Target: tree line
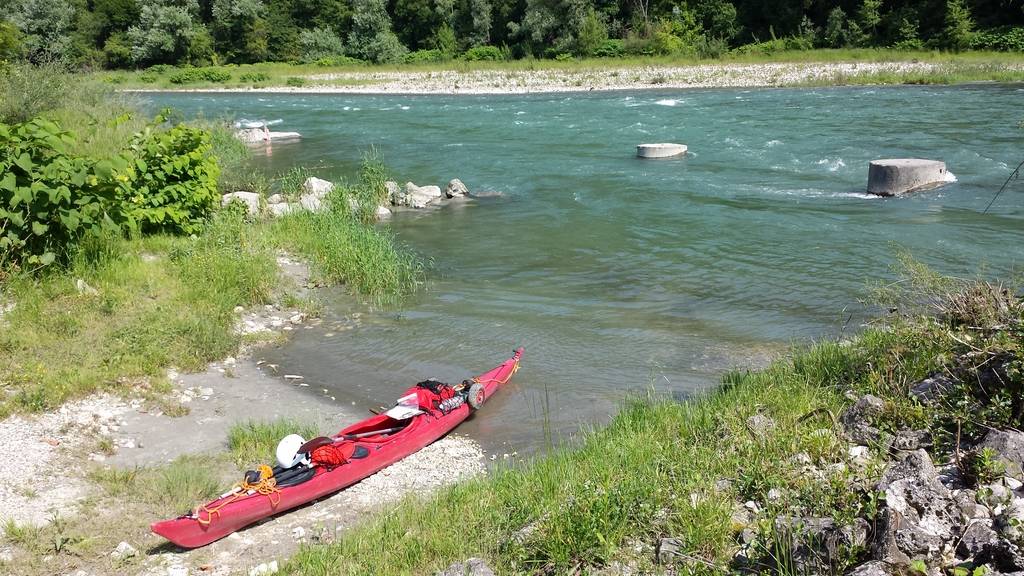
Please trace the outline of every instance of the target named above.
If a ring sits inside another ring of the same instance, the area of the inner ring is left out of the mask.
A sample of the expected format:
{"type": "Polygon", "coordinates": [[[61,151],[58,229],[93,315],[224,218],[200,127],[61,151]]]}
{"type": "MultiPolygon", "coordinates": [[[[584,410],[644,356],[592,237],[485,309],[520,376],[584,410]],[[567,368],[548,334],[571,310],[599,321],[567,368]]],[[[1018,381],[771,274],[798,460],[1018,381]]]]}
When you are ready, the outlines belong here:
{"type": "Polygon", "coordinates": [[[454,58],[481,59],[603,57],[674,54],[713,58],[731,51],[768,51],[819,48],[872,47],[955,50],[976,49],[1024,51],[1024,0],[843,0],[835,3],[818,0],[715,0],[0,0],[0,60],[63,61],[85,68],[141,68],[156,65],[206,65],[273,61],[343,63],[353,59],[378,63],[436,61],[454,58]]]}

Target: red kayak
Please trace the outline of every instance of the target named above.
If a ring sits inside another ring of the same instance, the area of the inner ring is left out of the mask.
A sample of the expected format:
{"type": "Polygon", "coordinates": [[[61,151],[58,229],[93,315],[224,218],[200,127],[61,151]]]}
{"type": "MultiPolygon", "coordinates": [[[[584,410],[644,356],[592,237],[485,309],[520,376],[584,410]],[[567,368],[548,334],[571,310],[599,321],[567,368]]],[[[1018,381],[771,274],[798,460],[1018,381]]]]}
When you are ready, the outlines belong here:
{"type": "Polygon", "coordinates": [[[333,437],[322,437],[305,443],[298,451],[305,459],[291,468],[261,466],[259,471],[247,471],[246,478],[226,494],[180,517],[151,524],[152,531],[184,549],[204,546],[253,523],[339,491],[416,452],[444,436],[462,422],[516,372],[523,352],[520,347],[512,357],[493,370],[454,386],[431,380],[419,383],[404,394],[396,408],[343,429],[333,437]],[[405,417],[403,410],[414,415],[405,417]]]}

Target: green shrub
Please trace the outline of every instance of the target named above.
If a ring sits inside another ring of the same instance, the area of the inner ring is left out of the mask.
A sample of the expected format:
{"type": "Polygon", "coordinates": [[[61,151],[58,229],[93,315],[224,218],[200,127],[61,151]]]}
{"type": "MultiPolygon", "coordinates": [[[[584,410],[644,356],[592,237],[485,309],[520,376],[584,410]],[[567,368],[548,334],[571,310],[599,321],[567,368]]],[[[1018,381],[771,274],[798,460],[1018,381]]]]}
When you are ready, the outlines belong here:
{"type": "Polygon", "coordinates": [[[500,61],[505,59],[505,55],[503,54],[502,50],[494,46],[486,45],[474,47],[466,51],[463,55],[463,59],[467,61],[500,61]]]}
{"type": "Polygon", "coordinates": [[[269,81],[270,79],[270,75],[264,72],[250,72],[242,74],[239,78],[239,81],[243,83],[250,83],[254,84],[269,81]]]}
{"type": "Polygon", "coordinates": [[[145,70],[154,74],[161,75],[167,74],[177,69],[173,65],[165,64],[158,64],[149,67],[145,70]]]}
{"type": "Polygon", "coordinates": [[[158,79],[157,75],[151,72],[145,72],[139,75],[139,79],[141,82],[149,84],[155,83],[158,79]]]}
{"type": "Polygon", "coordinates": [[[324,57],[316,60],[315,62],[316,66],[325,67],[350,66],[355,65],[365,65],[367,62],[347,56],[338,56],[324,57]]]}
{"type": "Polygon", "coordinates": [[[444,61],[447,59],[445,55],[441,50],[435,49],[430,49],[428,50],[418,50],[407,54],[403,57],[403,61],[410,64],[421,63],[435,63],[444,61]]]}
{"type": "Polygon", "coordinates": [[[65,262],[83,238],[117,234],[131,220],[121,201],[130,187],[131,173],[128,160],[120,156],[100,161],[69,155],[67,148],[74,138],[51,121],[37,119],[17,125],[0,124],[0,192],[0,265],[15,264],[43,267],[58,261],[65,262]]]}
{"type": "Polygon", "coordinates": [[[230,72],[216,67],[207,67],[203,68],[189,68],[183,69],[170,75],[169,80],[172,84],[186,84],[203,82],[216,83],[223,83],[229,81],[232,76],[230,72]]]}
{"type": "Polygon", "coordinates": [[[615,58],[625,56],[625,44],[623,40],[619,39],[607,39],[594,51],[594,56],[598,57],[615,58]]]}
{"type": "Polygon", "coordinates": [[[754,43],[741,46],[733,50],[733,54],[748,55],[770,55],[788,51],[809,50],[813,48],[812,44],[807,38],[794,36],[794,37],[779,38],[763,42],[754,43]]]}
{"type": "Polygon", "coordinates": [[[976,34],[971,43],[971,49],[1013,52],[1024,52],[1024,27],[1003,27],[999,28],[983,31],[976,34]]]}
{"type": "Polygon", "coordinates": [[[306,81],[305,78],[299,77],[288,77],[286,81],[286,85],[290,87],[302,87],[306,85],[306,81]]]}
{"type": "Polygon", "coordinates": [[[560,53],[554,56],[555,61],[563,62],[574,60],[574,56],[570,53],[560,53]]]}
{"type": "Polygon", "coordinates": [[[132,208],[131,215],[142,232],[165,232],[191,234],[199,231],[204,220],[215,206],[218,195],[219,166],[216,159],[211,153],[211,138],[209,132],[184,125],[178,125],[168,130],[156,130],[151,127],[136,136],[131,145],[134,164],[138,171],[132,184],[131,196],[127,199],[132,208]]]}

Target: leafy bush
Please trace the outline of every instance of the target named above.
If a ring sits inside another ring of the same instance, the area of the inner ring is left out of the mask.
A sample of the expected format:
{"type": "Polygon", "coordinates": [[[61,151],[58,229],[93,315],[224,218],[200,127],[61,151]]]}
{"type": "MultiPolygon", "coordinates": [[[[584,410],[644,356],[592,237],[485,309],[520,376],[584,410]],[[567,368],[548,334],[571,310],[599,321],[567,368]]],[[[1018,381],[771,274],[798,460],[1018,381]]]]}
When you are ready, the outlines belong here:
{"type": "Polygon", "coordinates": [[[350,66],[353,65],[366,65],[365,61],[347,56],[334,56],[330,57],[326,57],[316,60],[315,65],[322,67],[350,66]]]}
{"type": "Polygon", "coordinates": [[[334,31],[328,28],[317,27],[311,30],[303,30],[299,35],[299,41],[304,61],[309,62],[318,61],[325,58],[332,58],[344,53],[343,42],[334,31]]]}
{"type": "Polygon", "coordinates": [[[139,79],[141,82],[149,84],[155,83],[158,79],[157,75],[151,72],[145,72],[139,75],[139,79]]]}
{"type": "Polygon", "coordinates": [[[290,87],[302,87],[306,85],[306,81],[305,78],[299,77],[288,77],[286,81],[286,85],[290,87]]]}
{"type": "Polygon", "coordinates": [[[127,199],[131,208],[131,216],[142,232],[166,232],[192,234],[200,230],[204,220],[217,204],[219,167],[216,159],[211,153],[211,135],[204,130],[184,125],[178,125],[168,130],[156,130],[151,127],[137,135],[131,145],[134,164],[138,171],[132,184],[131,194],[127,199]]]}
{"type": "Polygon", "coordinates": [[[244,73],[239,77],[239,81],[243,83],[258,83],[265,82],[270,80],[269,74],[262,72],[247,72],[249,73],[244,73]]]}
{"type": "Polygon", "coordinates": [[[779,38],[767,41],[749,44],[739,47],[733,50],[733,54],[746,55],[769,55],[787,51],[808,50],[812,49],[813,45],[807,38],[799,37],[787,37],[785,38],[779,38]]]}
{"type": "Polygon", "coordinates": [[[0,124],[0,202],[0,264],[18,264],[43,267],[58,261],[65,262],[82,239],[118,233],[130,220],[122,201],[130,187],[131,171],[128,160],[121,156],[99,161],[73,156],[66,151],[73,137],[50,121],[36,119],[17,125],[0,124]]]}
{"type": "Polygon", "coordinates": [[[995,29],[987,30],[976,34],[971,43],[971,49],[1013,52],[1024,52],[1024,27],[1002,27],[995,29]]]}
{"type": "Polygon", "coordinates": [[[619,39],[607,39],[594,52],[594,56],[598,57],[615,58],[620,57],[625,55],[625,44],[623,40],[619,39]]]}
{"type": "Polygon", "coordinates": [[[149,67],[145,71],[160,75],[167,74],[176,70],[174,66],[167,64],[158,64],[149,67]]]}
{"type": "Polygon", "coordinates": [[[472,47],[463,54],[463,59],[467,61],[500,61],[505,59],[505,55],[503,54],[502,50],[497,47],[488,45],[472,47]]]}
{"type": "Polygon", "coordinates": [[[403,61],[408,64],[423,63],[434,63],[446,61],[448,59],[441,50],[435,49],[431,49],[427,50],[418,50],[407,54],[403,57],[403,61]]]}
{"type": "Polygon", "coordinates": [[[230,72],[216,67],[207,67],[203,68],[187,68],[174,73],[170,75],[169,80],[172,84],[186,84],[202,82],[219,83],[223,83],[229,81],[232,76],[230,72]]]}

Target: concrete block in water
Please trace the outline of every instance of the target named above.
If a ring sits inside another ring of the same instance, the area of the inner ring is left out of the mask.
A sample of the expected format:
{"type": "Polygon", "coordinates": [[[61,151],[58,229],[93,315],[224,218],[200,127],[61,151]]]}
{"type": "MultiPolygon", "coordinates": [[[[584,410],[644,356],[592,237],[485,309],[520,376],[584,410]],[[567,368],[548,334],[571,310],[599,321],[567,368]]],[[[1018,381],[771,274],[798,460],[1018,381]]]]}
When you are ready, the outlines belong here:
{"type": "Polygon", "coordinates": [[[867,193],[885,196],[896,196],[919,190],[936,187],[949,181],[945,163],[941,161],[922,159],[882,159],[869,162],[867,193]]]}
{"type": "Polygon", "coordinates": [[[652,144],[643,144],[637,145],[637,157],[652,159],[673,157],[685,154],[687,151],[687,146],[682,144],[668,143],[656,143],[652,144]]]}

